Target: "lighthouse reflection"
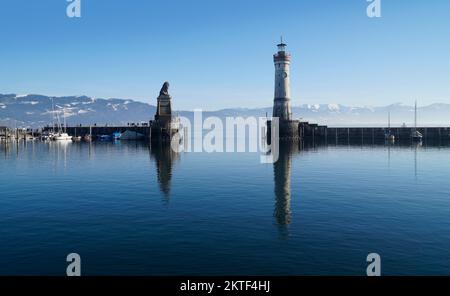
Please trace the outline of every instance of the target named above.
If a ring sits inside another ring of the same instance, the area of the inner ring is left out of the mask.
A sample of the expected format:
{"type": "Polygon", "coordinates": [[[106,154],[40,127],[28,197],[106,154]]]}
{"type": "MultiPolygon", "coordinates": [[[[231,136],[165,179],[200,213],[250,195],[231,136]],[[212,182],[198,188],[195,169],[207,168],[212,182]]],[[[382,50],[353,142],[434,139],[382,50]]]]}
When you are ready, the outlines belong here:
{"type": "Polygon", "coordinates": [[[172,176],[172,171],[174,164],[179,160],[179,155],[171,149],[170,143],[160,143],[152,142],[150,145],[150,156],[155,162],[157,173],[157,177],[160,190],[163,195],[165,200],[169,202],[170,195],[172,176]]]}
{"type": "Polygon", "coordinates": [[[275,199],[274,214],[275,220],[283,236],[288,234],[288,226],[291,222],[292,217],[291,206],[291,182],[292,160],[293,156],[299,152],[300,143],[296,142],[286,142],[280,141],[279,146],[279,157],[278,161],[274,163],[274,187],[275,199]]]}

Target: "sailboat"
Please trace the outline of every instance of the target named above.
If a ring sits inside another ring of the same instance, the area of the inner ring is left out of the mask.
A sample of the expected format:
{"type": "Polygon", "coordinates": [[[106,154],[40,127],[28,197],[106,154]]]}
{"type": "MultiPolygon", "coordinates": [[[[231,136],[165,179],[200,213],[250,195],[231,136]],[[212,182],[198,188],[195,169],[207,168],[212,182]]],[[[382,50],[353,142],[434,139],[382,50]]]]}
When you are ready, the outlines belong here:
{"type": "Polygon", "coordinates": [[[68,134],[66,131],[66,126],[65,113],[65,109],[63,109],[64,123],[64,130],[62,129],[61,124],[59,119],[59,115],[57,113],[58,123],[58,133],[52,138],[56,141],[72,141],[72,137],[68,135],[68,134]]]}
{"type": "Polygon", "coordinates": [[[415,119],[414,128],[411,136],[413,141],[416,142],[421,142],[423,138],[423,136],[417,129],[417,100],[415,103],[415,119]]]}
{"type": "Polygon", "coordinates": [[[390,118],[390,112],[389,110],[388,119],[388,129],[386,133],[385,134],[385,140],[388,141],[393,142],[395,141],[395,137],[392,133],[391,131],[390,118]]]}
{"type": "Polygon", "coordinates": [[[52,113],[51,111],[52,117],[52,126],[51,130],[45,131],[43,132],[41,136],[41,140],[44,141],[54,140],[54,138],[56,134],[54,130],[55,128],[55,115],[54,100],[55,99],[51,98],[52,106],[52,113]]]}

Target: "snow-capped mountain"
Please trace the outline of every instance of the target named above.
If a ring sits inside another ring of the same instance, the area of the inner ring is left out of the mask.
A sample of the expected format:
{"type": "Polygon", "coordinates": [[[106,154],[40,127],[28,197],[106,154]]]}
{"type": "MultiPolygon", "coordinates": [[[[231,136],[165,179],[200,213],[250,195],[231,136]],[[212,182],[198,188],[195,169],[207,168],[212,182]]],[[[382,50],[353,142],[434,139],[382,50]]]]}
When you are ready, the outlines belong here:
{"type": "MultiPolygon", "coordinates": [[[[414,106],[410,106],[400,103],[378,107],[369,106],[359,107],[352,107],[336,104],[318,105],[320,104],[310,105],[303,105],[299,107],[294,107],[293,110],[294,115],[305,120],[331,126],[386,126],[388,123],[388,114],[391,113],[391,122],[392,126],[400,126],[404,124],[411,126],[414,124],[414,106]]],[[[450,104],[433,104],[428,106],[418,107],[418,124],[422,126],[450,126],[450,104]]]]}
{"type": "MultiPolygon", "coordinates": [[[[0,94],[0,125],[36,128],[52,124],[54,115],[58,115],[63,122],[63,112],[65,112],[66,121],[68,125],[89,124],[106,125],[125,125],[129,123],[146,122],[154,118],[156,107],[149,104],[133,100],[117,99],[97,99],[84,96],[52,97],[40,95],[30,95],[0,94]]],[[[362,107],[353,107],[336,104],[309,104],[293,107],[293,114],[295,118],[300,118],[305,121],[331,126],[387,126],[389,111],[391,115],[391,126],[399,126],[404,123],[409,126],[413,126],[414,118],[414,107],[398,103],[389,106],[377,107],[366,106],[362,107]]],[[[450,126],[450,105],[441,103],[418,108],[418,124],[422,126],[450,126]]],[[[235,117],[241,116],[246,117],[250,116],[261,117],[272,114],[272,107],[265,108],[232,108],[215,111],[204,112],[203,117],[212,116],[223,118],[228,116],[235,117]]],[[[181,111],[177,114],[193,119],[193,113],[189,111],[181,111]]]]}
{"type": "Polygon", "coordinates": [[[65,114],[67,125],[84,124],[106,124],[127,125],[127,123],[144,121],[148,122],[155,112],[155,107],[144,103],[132,100],[112,99],[97,99],[84,96],[56,97],[51,97],[39,95],[18,95],[12,94],[0,95],[0,125],[27,127],[40,127],[48,125],[57,120],[58,115],[62,123],[65,114]]]}

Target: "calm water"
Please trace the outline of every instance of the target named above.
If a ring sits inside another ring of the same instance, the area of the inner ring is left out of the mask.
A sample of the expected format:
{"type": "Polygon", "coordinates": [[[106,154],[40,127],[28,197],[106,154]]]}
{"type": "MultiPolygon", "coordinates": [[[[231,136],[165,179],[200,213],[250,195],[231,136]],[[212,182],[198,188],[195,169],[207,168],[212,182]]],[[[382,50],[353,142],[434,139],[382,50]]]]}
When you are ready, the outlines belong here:
{"type": "Polygon", "coordinates": [[[259,154],[247,153],[218,154],[196,153],[174,154],[168,150],[139,143],[58,144],[36,142],[18,146],[0,144],[0,275],[65,275],[67,253],[76,252],[82,256],[82,271],[84,275],[245,275],[365,275],[367,253],[376,252],[382,256],[382,274],[450,274],[450,146],[397,147],[379,146],[325,146],[300,150],[297,145],[283,147],[279,162],[275,164],[260,164],[259,154]]]}

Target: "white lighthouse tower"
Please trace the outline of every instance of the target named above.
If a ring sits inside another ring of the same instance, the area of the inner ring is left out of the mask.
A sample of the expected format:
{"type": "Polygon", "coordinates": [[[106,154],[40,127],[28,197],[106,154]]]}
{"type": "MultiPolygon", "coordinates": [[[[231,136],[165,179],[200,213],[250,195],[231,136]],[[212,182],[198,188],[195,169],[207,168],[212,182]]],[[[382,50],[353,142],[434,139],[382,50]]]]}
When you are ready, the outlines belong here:
{"type": "Polygon", "coordinates": [[[288,121],[292,119],[291,103],[290,102],[291,98],[290,87],[290,67],[291,55],[285,51],[286,45],[281,37],[281,43],[277,45],[279,51],[274,55],[275,73],[275,85],[274,100],[273,117],[278,117],[280,121],[288,121]]]}
{"type": "Polygon", "coordinates": [[[290,83],[290,69],[291,55],[286,52],[286,45],[281,37],[281,43],[277,45],[278,47],[278,52],[273,55],[275,67],[275,87],[274,96],[273,117],[277,117],[279,120],[279,134],[280,138],[289,139],[300,139],[299,130],[300,121],[291,119],[292,117],[290,83]]]}

